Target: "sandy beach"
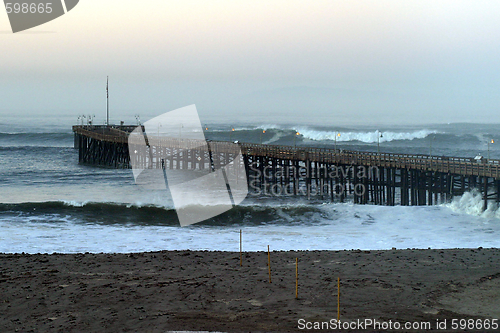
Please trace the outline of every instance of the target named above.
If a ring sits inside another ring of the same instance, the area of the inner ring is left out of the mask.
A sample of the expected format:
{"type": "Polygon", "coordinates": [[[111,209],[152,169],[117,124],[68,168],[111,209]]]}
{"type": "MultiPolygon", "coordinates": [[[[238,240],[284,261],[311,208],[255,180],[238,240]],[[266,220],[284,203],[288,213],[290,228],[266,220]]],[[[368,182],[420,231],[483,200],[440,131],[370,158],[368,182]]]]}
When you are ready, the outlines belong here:
{"type": "MultiPolygon", "coordinates": [[[[125,254],[44,254],[38,255],[0,254],[0,332],[44,332],[48,331],[71,332],[162,332],[170,330],[236,331],[263,331],[292,332],[314,328],[314,323],[333,322],[337,317],[337,282],[340,277],[340,320],[347,322],[370,319],[384,323],[430,322],[434,329],[437,323],[447,323],[446,331],[453,332],[451,325],[453,319],[473,319],[477,322],[486,323],[500,318],[500,249],[448,249],[444,250],[328,251],[271,252],[271,283],[269,283],[268,257],[267,252],[244,253],[241,268],[239,253],[220,252],[171,251],[125,254]],[[298,299],[295,299],[296,283],[294,267],[298,257],[298,299]]],[[[391,331],[372,327],[360,327],[366,331],[391,331]]],[[[359,327],[341,331],[359,331],[359,327]]]]}

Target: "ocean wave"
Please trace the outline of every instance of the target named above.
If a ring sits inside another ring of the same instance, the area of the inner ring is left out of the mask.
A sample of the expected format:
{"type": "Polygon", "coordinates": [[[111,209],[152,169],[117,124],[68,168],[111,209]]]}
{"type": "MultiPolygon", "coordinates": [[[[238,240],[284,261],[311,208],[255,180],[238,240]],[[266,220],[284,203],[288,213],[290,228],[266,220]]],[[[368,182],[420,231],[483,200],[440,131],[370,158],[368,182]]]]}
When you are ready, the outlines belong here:
{"type": "MultiPolygon", "coordinates": [[[[179,225],[175,208],[149,204],[101,202],[55,201],[51,202],[4,204],[0,204],[0,219],[4,220],[15,216],[18,221],[33,221],[33,217],[43,217],[37,220],[105,224],[159,225],[167,225],[174,226],[179,225]]],[[[197,225],[206,226],[251,225],[291,223],[305,224],[319,222],[330,215],[317,205],[269,204],[254,203],[237,206],[230,210],[220,215],[204,221],[197,225]]]]}
{"type": "Polygon", "coordinates": [[[0,204],[0,216],[16,216],[18,221],[24,221],[35,216],[42,217],[48,222],[53,221],[67,221],[88,223],[109,224],[157,224],[161,221],[164,224],[171,224],[176,221],[175,210],[151,205],[142,206],[118,203],[104,202],[84,202],[62,201],[51,201],[49,202],[32,202],[12,204],[0,204]]]}
{"type": "Polygon", "coordinates": [[[252,126],[238,126],[221,129],[222,127],[210,129],[205,132],[206,138],[214,140],[236,140],[243,142],[290,145],[303,142],[310,144],[326,144],[331,145],[335,141],[340,143],[371,144],[391,142],[397,142],[408,145],[410,141],[415,141],[415,146],[429,145],[428,139],[432,138],[432,145],[436,148],[440,147],[445,149],[458,146],[464,149],[479,149],[486,148],[488,135],[458,131],[441,130],[429,128],[395,129],[380,131],[370,129],[340,128],[336,131],[323,126],[319,127],[269,124],[263,124],[252,126]],[[294,135],[298,132],[299,136],[294,135]]]}
{"type": "Polygon", "coordinates": [[[105,211],[119,209],[131,209],[135,210],[144,209],[152,209],[169,211],[175,208],[166,207],[152,204],[140,204],[109,202],[79,201],[70,201],[62,200],[60,201],[32,202],[14,203],[0,203],[0,212],[36,212],[34,211],[43,212],[55,212],[58,210],[68,210],[73,209],[78,210],[83,209],[91,211],[105,211]]]}
{"type": "Polygon", "coordinates": [[[438,134],[439,132],[435,130],[424,129],[411,132],[378,131],[368,132],[340,131],[339,132],[333,131],[321,131],[302,128],[298,128],[297,130],[304,138],[315,141],[334,141],[336,137],[338,142],[342,142],[357,141],[365,143],[369,143],[399,141],[404,141],[402,140],[410,141],[416,139],[422,139],[427,137],[432,134],[438,134]],[[380,138],[377,137],[381,134],[380,138]]]}
{"type": "Polygon", "coordinates": [[[33,132],[0,132],[0,146],[31,146],[54,147],[64,147],[69,146],[73,144],[73,134],[69,132],[39,132],[41,133],[33,132]]]}
{"type": "Polygon", "coordinates": [[[70,132],[66,131],[63,131],[59,132],[0,132],[0,138],[3,137],[15,136],[34,137],[44,136],[45,137],[55,137],[66,136],[70,136],[74,135],[70,132]]]}
{"type": "Polygon", "coordinates": [[[378,140],[378,135],[382,135],[379,142],[404,141],[410,141],[416,139],[423,139],[433,134],[446,134],[437,130],[423,129],[405,132],[401,131],[358,131],[346,129],[337,131],[323,130],[306,127],[296,126],[285,126],[273,124],[264,124],[254,127],[235,127],[234,137],[237,137],[239,131],[244,132],[253,131],[258,134],[262,131],[266,131],[275,136],[271,139],[268,139],[268,142],[274,142],[286,136],[293,136],[297,131],[301,137],[313,141],[335,141],[335,137],[338,142],[347,142],[356,141],[366,143],[376,143],[378,140]]]}
{"type": "Polygon", "coordinates": [[[449,208],[455,212],[469,215],[478,216],[489,219],[500,219],[500,211],[499,207],[497,203],[492,201],[488,201],[488,206],[486,210],[483,210],[484,202],[482,194],[478,190],[474,190],[469,192],[464,193],[462,196],[454,198],[451,203],[445,204],[445,206],[449,208]]]}
{"type": "MultiPolygon", "coordinates": [[[[115,222],[75,223],[73,215],[61,213],[52,215],[28,215],[15,212],[9,216],[2,213],[6,206],[0,204],[0,252],[11,253],[47,253],[104,252],[108,253],[190,249],[203,250],[238,251],[239,231],[243,230],[243,247],[245,251],[263,251],[269,244],[273,250],[329,250],[358,249],[375,250],[396,248],[455,248],[498,247],[499,241],[500,224],[487,221],[480,217],[455,213],[443,206],[424,206],[420,207],[356,205],[352,203],[331,203],[319,205],[287,204],[273,206],[252,204],[234,209],[220,221],[213,220],[183,228],[176,222],[166,223],[162,220],[164,210],[175,214],[173,210],[159,209],[160,218],[158,223],[133,223],[115,222]]],[[[55,207],[78,211],[96,207],[92,203],[70,202],[65,203],[57,202],[55,207]]],[[[123,211],[123,216],[136,216],[134,208],[121,204],[114,205],[123,211]]],[[[110,220],[101,211],[94,214],[101,216],[101,220],[110,220]]],[[[24,204],[27,210],[34,204],[24,204]]],[[[146,218],[151,221],[151,215],[146,218]]]]}

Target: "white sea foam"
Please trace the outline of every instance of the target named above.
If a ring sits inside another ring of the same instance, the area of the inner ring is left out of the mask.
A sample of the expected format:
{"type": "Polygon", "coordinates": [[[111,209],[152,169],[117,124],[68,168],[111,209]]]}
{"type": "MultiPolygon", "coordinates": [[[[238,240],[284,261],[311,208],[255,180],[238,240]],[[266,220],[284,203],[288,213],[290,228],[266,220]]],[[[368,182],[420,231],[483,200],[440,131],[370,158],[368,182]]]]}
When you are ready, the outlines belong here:
{"type": "Polygon", "coordinates": [[[418,131],[408,132],[379,131],[367,132],[341,131],[337,132],[333,131],[321,131],[304,128],[298,128],[297,130],[304,138],[316,141],[330,140],[334,141],[337,135],[337,142],[342,142],[357,141],[367,143],[374,143],[378,142],[378,135],[381,135],[380,142],[386,142],[402,140],[408,140],[421,139],[425,138],[431,134],[435,134],[439,132],[433,130],[423,129],[418,131]]]}
{"type": "MultiPolygon", "coordinates": [[[[29,253],[50,252],[72,253],[79,252],[126,252],[187,249],[196,250],[214,250],[235,251],[239,249],[239,229],[243,229],[243,250],[248,251],[262,251],[269,244],[273,250],[325,250],[358,249],[425,248],[450,248],[499,247],[500,220],[483,216],[475,216],[456,210],[456,206],[452,206],[394,207],[346,204],[315,205],[316,210],[305,214],[288,211],[286,205],[278,209],[278,215],[283,222],[246,225],[212,226],[195,225],[190,227],[164,226],[114,225],[78,223],[63,218],[53,222],[36,219],[27,220],[22,218],[0,221],[0,252],[25,252],[29,253]]],[[[465,201],[473,203],[460,206],[468,212],[467,207],[475,207],[479,204],[465,195],[465,201]]]]}
{"type": "Polygon", "coordinates": [[[63,204],[67,206],[74,207],[83,207],[89,203],[89,201],[82,201],[66,200],[62,200],[63,204]]]}
{"type": "MultiPolygon", "coordinates": [[[[380,138],[380,142],[386,142],[402,140],[407,140],[422,139],[427,137],[432,134],[441,133],[435,130],[425,129],[410,132],[384,131],[325,131],[313,129],[306,127],[290,127],[273,124],[264,124],[256,127],[242,126],[234,127],[235,131],[241,131],[264,130],[266,131],[277,130],[273,137],[269,139],[263,138],[263,143],[270,143],[276,141],[286,135],[288,135],[294,132],[298,132],[306,139],[317,141],[322,141],[327,140],[334,141],[337,135],[337,141],[342,142],[357,141],[365,143],[374,143],[378,141],[377,139],[378,135],[382,135],[380,138]]],[[[223,131],[227,131],[227,129],[223,130],[213,130],[213,132],[223,131]]]]}
{"type": "Polygon", "coordinates": [[[444,205],[456,212],[466,214],[474,216],[478,216],[489,219],[500,219],[500,211],[497,203],[492,201],[488,201],[488,205],[487,209],[483,211],[484,201],[482,195],[479,191],[475,190],[473,191],[464,193],[461,197],[456,197],[451,203],[444,205]]]}

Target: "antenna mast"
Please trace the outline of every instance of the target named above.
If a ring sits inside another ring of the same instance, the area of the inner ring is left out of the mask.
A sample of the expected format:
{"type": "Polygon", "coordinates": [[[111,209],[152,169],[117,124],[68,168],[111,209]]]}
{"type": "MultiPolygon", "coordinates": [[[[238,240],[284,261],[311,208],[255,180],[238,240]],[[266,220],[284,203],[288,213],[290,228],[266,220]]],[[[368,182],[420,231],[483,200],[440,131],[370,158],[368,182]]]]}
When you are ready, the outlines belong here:
{"type": "Polygon", "coordinates": [[[109,126],[109,92],[108,88],[109,84],[109,78],[107,75],[106,95],[107,93],[107,106],[106,121],[106,125],[109,126]]]}

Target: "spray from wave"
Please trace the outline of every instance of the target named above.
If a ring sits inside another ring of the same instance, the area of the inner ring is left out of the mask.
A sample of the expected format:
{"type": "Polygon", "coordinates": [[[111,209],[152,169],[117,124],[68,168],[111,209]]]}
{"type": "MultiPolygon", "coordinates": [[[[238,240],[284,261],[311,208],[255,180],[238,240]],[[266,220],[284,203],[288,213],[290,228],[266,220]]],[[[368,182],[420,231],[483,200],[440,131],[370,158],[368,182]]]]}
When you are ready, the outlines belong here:
{"type": "Polygon", "coordinates": [[[464,193],[461,197],[457,197],[450,203],[444,205],[451,209],[455,212],[465,214],[491,219],[493,218],[500,219],[500,211],[498,206],[496,202],[489,201],[487,209],[483,212],[483,205],[484,203],[482,195],[478,190],[473,190],[473,191],[464,193]]]}

